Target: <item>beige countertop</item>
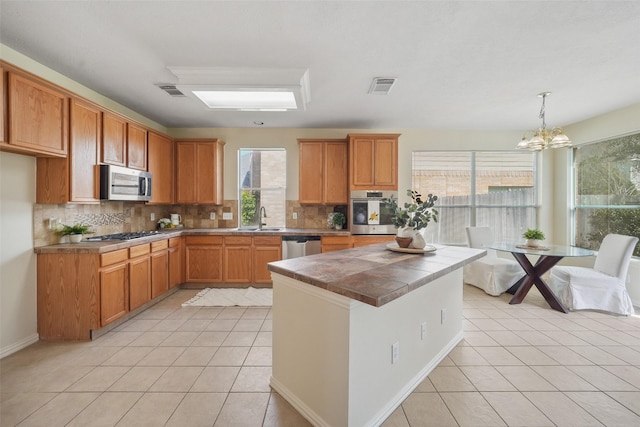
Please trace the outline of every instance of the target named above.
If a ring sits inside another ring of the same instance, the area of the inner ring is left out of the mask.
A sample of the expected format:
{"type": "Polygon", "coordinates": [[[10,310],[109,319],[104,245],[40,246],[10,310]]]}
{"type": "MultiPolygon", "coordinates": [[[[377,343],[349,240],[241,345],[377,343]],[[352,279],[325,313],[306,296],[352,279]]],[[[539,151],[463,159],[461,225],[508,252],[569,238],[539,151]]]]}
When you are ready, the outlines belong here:
{"type": "Polygon", "coordinates": [[[428,283],[486,255],[486,250],[440,245],[435,245],[436,251],[423,254],[400,253],[387,250],[388,242],[361,247],[269,263],[269,270],[305,283],[378,307],[390,302],[428,283]]]}
{"type": "Polygon", "coordinates": [[[159,230],[158,233],[151,236],[139,238],[131,240],[122,240],[100,241],[93,242],[89,241],[82,241],[78,243],[64,243],[60,244],[36,247],[34,249],[34,253],[103,253],[164,239],[175,237],[184,236],[216,235],[227,236],[233,235],[250,236],[303,236],[351,236],[350,232],[346,230],[320,229],[278,228],[266,228],[261,231],[253,229],[224,228],[214,229],[182,229],[159,230]]]}

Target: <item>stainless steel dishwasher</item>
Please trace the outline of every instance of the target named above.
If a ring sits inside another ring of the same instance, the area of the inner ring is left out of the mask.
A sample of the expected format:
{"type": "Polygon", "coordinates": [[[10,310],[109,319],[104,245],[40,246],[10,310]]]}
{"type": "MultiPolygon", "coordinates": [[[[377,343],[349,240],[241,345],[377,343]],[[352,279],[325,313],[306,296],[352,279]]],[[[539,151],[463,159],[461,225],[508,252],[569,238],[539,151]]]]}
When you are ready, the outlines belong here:
{"type": "Polygon", "coordinates": [[[321,236],[282,236],[282,258],[287,259],[316,254],[321,253],[321,236]]]}

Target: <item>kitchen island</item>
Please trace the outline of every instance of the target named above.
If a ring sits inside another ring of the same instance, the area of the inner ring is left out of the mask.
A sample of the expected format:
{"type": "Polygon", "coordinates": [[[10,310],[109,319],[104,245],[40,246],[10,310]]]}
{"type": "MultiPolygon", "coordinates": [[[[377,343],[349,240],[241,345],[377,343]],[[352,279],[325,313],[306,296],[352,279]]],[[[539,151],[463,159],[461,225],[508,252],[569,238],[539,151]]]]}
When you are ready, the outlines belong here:
{"type": "Polygon", "coordinates": [[[381,424],[393,411],[459,342],[463,336],[462,313],[462,266],[486,255],[486,250],[436,245],[437,251],[423,254],[391,252],[384,243],[358,248],[269,263],[274,289],[273,302],[273,363],[271,386],[312,423],[319,426],[371,426],[381,424]]]}

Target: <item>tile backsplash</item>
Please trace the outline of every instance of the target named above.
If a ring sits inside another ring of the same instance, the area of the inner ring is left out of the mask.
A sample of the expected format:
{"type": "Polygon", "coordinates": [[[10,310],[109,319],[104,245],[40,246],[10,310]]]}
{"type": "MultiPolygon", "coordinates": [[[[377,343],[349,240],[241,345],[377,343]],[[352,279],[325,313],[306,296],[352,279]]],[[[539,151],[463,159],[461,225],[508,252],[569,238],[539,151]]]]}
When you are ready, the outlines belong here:
{"type": "MultiPolygon", "coordinates": [[[[172,213],[181,214],[184,228],[238,228],[238,200],[225,200],[223,205],[147,205],[137,202],[121,202],[107,201],[96,204],[35,204],[33,215],[34,246],[45,246],[59,243],[60,237],[54,231],[49,229],[49,220],[55,220],[65,225],[82,224],[88,225],[94,234],[99,235],[156,229],[160,218],[169,218],[172,213]],[[224,211],[233,213],[233,220],[222,220],[224,211]],[[215,220],[210,220],[211,212],[215,213],[215,220]],[[151,221],[151,214],[156,218],[151,221]]],[[[286,201],[286,228],[327,228],[327,215],[334,211],[334,206],[324,205],[301,205],[296,201],[286,201]],[[294,211],[297,215],[297,219],[293,219],[294,211]]]]}

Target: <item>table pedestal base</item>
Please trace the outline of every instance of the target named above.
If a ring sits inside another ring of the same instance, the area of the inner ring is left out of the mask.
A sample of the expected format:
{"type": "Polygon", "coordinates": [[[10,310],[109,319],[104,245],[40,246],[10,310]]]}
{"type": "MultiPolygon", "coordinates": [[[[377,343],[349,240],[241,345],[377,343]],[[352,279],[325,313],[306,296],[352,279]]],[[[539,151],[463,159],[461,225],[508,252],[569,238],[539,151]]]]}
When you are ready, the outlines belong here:
{"type": "Polygon", "coordinates": [[[525,254],[512,252],[513,256],[523,269],[527,273],[506,292],[514,295],[508,304],[517,304],[521,303],[533,285],[535,285],[545,299],[552,308],[563,313],[568,313],[567,309],[560,301],[544,281],[541,276],[549,270],[560,261],[563,257],[561,256],[541,255],[534,266],[533,266],[525,254]]]}

